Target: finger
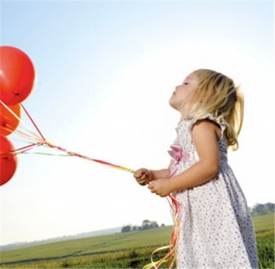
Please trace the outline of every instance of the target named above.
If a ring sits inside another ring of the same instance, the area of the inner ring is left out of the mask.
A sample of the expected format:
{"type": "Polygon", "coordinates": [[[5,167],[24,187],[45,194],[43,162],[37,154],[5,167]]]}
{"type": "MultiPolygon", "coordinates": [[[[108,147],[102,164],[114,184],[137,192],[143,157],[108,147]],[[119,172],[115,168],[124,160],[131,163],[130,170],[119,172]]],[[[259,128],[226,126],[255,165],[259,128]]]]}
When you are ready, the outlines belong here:
{"type": "Polygon", "coordinates": [[[138,180],[144,180],[145,178],[143,174],[139,173],[140,174],[135,174],[134,177],[138,180]]]}
{"type": "Polygon", "coordinates": [[[152,191],[153,191],[154,187],[152,183],[153,182],[149,182],[148,184],[148,188],[152,191]]]}
{"type": "Polygon", "coordinates": [[[139,184],[143,186],[147,184],[146,180],[141,180],[140,178],[135,180],[139,183],[137,184],[139,184]]]}
{"type": "Polygon", "coordinates": [[[142,180],[146,178],[146,174],[142,174],[140,178],[142,180]]]}
{"type": "Polygon", "coordinates": [[[145,184],[146,186],[146,181],[140,181],[140,183],[139,184],[144,186],[145,184]]]}
{"type": "Polygon", "coordinates": [[[146,180],[146,178],[145,178],[140,177],[136,179],[141,182],[147,181],[146,180]]]}
{"type": "Polygon", "coordinates": [[[134,174],[135,177],[140,177],[141,176],[141,172],[140,171],[136,171],[134,174]]]}

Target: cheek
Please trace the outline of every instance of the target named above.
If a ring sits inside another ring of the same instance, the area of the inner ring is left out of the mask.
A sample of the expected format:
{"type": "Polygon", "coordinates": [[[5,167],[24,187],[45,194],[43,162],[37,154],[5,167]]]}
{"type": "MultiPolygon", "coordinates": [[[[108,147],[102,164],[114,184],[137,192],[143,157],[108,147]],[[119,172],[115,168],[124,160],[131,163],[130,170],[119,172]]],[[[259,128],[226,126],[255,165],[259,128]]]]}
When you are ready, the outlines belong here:
{"type": "Polygon", "coordinates": [[[178,96],[178,100],[181,101],[185,100],[188,95],[189,94],[185,91],[183,91],[179,93],[178,96]]]}

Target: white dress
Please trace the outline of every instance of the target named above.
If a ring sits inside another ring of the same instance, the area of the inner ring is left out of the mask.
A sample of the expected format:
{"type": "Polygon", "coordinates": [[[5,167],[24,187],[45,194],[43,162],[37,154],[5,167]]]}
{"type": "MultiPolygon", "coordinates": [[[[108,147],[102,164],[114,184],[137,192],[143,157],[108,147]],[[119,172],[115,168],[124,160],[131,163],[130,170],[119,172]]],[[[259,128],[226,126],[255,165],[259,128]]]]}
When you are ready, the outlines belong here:
{"type": "MultiPolygon", "coordinates": [[[[200,119],[207,118],[215,122],[220,126],[222,133],[222,137],[218,142],[220,157],[220,166],[219,173],[213,178],[205,184],[187,190],[174,192],[173,196],[177,199],[180,204],[180,235],[176,252],[177,268],[184,269],[206,269],[215,268],[219,269],[232,268],[236,269],[251,268],[258,268],[258,263],[256,249],[255,235],[249,210],[243,193],[227,161],[227,140],[223,133],[226,127],[225,123],[220,122],[219,118],[215,118],[211,115],[207,115],[200,119]]],[[[191,133],[192,126],[196,122],[193,120],[182,120],[176,129],[177,133],[177,138],[174,143],[181,147],[184,157],[174,161],[174,174],[178,174],[184,171],[198,161],[198,157],[191,133]]]]}

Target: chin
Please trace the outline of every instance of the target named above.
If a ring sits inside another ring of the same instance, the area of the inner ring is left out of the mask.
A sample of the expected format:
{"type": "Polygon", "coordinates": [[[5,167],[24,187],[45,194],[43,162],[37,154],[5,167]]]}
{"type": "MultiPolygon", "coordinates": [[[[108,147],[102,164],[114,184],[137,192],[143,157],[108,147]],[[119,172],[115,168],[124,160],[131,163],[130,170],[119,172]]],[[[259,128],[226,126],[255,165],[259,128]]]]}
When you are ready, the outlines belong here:
{"type": "Polygon", "coordinates": [[[169,100],[169,104],[173,109],[178,110],[179,110],[177,105],[174,103],[170,101],[169,100]]]}

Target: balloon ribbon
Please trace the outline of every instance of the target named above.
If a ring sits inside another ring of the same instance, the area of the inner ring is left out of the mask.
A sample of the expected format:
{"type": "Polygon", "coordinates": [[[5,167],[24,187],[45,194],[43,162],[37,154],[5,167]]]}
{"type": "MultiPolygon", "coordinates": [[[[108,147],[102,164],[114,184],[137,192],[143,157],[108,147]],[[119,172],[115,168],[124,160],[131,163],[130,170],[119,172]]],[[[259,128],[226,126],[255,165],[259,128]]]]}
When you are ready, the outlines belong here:
{"type": "MultiPolygon", "coordinates": [[[[143,267],[144,269],[157,268],[162,264],[168,262],[168,268],[171,269],[176,262],[176,256],[175,254],[179,237],[180,231],[180,204],[172,195],[168,195],[167,199],[169,203],[174,224],[170,240],[170,244],[166,246],[160,247],[153,251],[151,255],[151,262],[143,267]],[[154,254],[165,249],[168,249],[168,251],[163,258],[155,262],[153,259],[154,254]]],[[[126,172],[135,173],[135,170],[126,167],[101,160],[92,158],[75,152],[66,150],[66,149],[59,146],[54,145],[47,141],[22,103],[21,105],[26,114],[39,134],[39,136],[33,133],[34,137],[20,131],[16,133],[32,141],[29,145],[19,148],[9,153],[17,154],[21,154],[26,153],[34,147],[37,146],[44,146],[59,150],[67,154],[61,156],[75,156],[81,158],[114,168],[126,171],[126,172]]],[[[39,152],[36,154],[53,155],[49,153],[43,153],[39,152]]]]}

